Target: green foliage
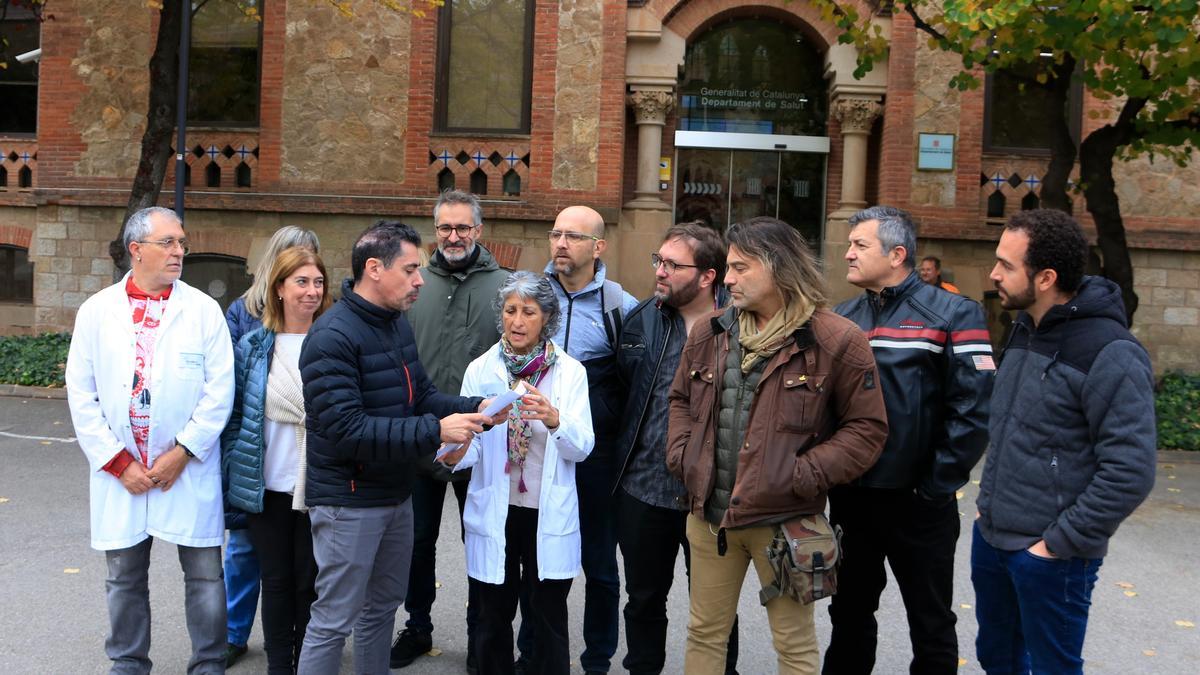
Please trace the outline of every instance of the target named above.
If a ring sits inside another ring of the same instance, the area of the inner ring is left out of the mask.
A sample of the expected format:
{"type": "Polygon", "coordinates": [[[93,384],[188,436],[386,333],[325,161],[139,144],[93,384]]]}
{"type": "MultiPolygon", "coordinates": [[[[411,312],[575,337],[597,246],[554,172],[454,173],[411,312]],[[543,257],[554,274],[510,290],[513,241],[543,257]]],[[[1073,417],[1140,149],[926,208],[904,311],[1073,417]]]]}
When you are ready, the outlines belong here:
{"type": "Polygon", "coordinates": [[[1167,373],[1160,382],[1156,394],[1156,411],[1159,448],[1200,451],[1200,375],[1190,375],[1179,373],[1167,373]]]}
{"type": "Polygon", "coordinates": [[[22,336],[0,337],[0,383],[37,386],[63,387],[65,368],[71,336],[65,333],[48,333],[37,336],[22,336]]]}
{"type": "MultiPolygon", "coordinates": [[[[1102,100],[1142,99],[1148,102],[1130,121],[1134,129],[1123,155],[1157,152],[1183,166],[1200,146],[1200,29],[1197,0],[1065,0],[1049,3],[1026,0],[912,0],[886,4],[896,15],[907,14],[927,37],[930,47],[958,54],[964,67],[949,83],[960,90],[978,87],[981,74],[1016,66],[1035,66],[1037,83],[1045,84],[1063,76],[1079,78],[1090,94],[1102,100]]],[[[838,41],[853,44],[859,49],[858,78],[888,53],[888,41],[879,33],[876,18],[860,9],[871,4],[845,0],[811,0],[826,19],[843,31],[838,41]]]]}

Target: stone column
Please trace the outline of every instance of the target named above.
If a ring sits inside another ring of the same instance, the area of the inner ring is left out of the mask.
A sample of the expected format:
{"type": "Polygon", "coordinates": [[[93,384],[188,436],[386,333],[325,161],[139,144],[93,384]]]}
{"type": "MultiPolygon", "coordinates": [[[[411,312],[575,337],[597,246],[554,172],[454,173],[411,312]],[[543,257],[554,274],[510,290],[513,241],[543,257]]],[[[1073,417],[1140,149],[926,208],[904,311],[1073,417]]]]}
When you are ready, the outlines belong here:
{"type": "Polygon", "coordinates": [[[840,122],[843,145],[843,156],[841,197],[838,212],[854,212],[866,206],[865,195],[868,141],[873,122],[881,114],[882,106],[877,98],[839,97],[833,104],[833,115],[840,122]]]}
{"type": "Polygon", "coordinates": [[[833,102],[831,112],[840,123],[843,146],[842,161],[841,196],[838,208],[829,215],[826,225],[823,259],[833,301],[838,302],[853,296],[862,291],[845,281],[847,268],[844,256],[846,251],[849,232],[848,219],[856,212],[867,206],[865,191],[867,166],[868,140],[873,122],[883,110],[878,96],[837,96],[833,102]]]}
{"type": "Polygon", "coordinates": [[[625,208],[664,210],[671,208],[660,198],[658,169],[662,146],[662,134],[667,115],[674,109],[675,99],[672,90],[636,90],[627,96],[627,103],[633,108],[638,131],[638,151],[637,176],[634,199],[625,205],[625,208]]]}

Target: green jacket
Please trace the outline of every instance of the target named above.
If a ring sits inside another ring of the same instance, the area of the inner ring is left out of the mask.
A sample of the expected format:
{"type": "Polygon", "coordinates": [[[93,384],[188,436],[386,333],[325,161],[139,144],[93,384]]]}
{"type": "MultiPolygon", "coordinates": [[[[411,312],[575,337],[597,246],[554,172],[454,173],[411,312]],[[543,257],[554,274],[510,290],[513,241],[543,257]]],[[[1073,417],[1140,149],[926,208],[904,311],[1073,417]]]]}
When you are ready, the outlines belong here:
{"type": "Polygon", "coordinates": [[[509,271],[500,267],[490,252],[481,245],[477,245],[478,253],[474,262],[464,270],[452,271],[444,266],[444,260],[436,252],[421,272],[425,282],[415,303],[406,314],[415,334],[419,360],[439,392],[455,395],[459,393],[466,367],[500,340],[494,303],[499,289],[509,275],[509,271]]]}

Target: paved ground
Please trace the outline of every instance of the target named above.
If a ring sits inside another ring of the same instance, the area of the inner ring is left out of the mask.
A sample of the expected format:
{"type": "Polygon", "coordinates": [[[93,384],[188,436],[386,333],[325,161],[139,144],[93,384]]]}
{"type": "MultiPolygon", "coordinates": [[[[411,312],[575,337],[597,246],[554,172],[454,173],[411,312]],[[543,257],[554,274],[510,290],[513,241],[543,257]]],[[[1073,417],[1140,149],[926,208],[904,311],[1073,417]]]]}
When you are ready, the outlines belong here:
{"type": "MultiPolygon", "coordinates": [[[[74,436],[65,402],[0,397],[0,600],[0,673],[100,673],[108,671],[102,650],[108,622],[104,600],[104,557],[89,548],[86,463],[76,443],[62,440],[74,436]]],[[[1155,492],[1116,535],[1096,588],[1085,658],[1090,673],[1195,673],[1200,662],[1200,629],[1176,622],[1200,623],[1200,457],[1172,453],[1161,455],[1155,492]]],[[[446,542],[438,561],[443,588],[435,609],[435,644],[441,655],[420,659],[404,673],[462,673],[465,645],[465,578],[457,525],[447,507],[446,542]]],[[[162,672],[183,672],[189,651],[182,606],[182,580],[172,545],[155,545],[151,583],[154,614],[152,657],[162,672]]],[[[756,602],[757,585],[751,574],[741,596],[742,659],[738,670],[747,675],[776,671],[764,612],[756,602]]],[[[877,673],[906,673],[910,654],[903,610],[893,584],[884,595],[879,616],[881,631],[877,673]]],[[[960,538],[956,581],[962,673],[975,673],[973,597],[967,568],[969,535],[960,538]]],[[[687,600],[678,584],[670,600],[669,673],[681,673],[687,600]]],[[[251,652],[231,673],[265,672],[260,629],[251,638],[251,652]]],[[[576,582],[570,599],[574,628],[572,644],[579,653],[582,582],[576,582]]],[[[969,483],[960,503],[967,535],[978,487],[969,483]]],[[[816,610],[821,645],[828,644],[828,621],[823,602],[816,610]]],[[[343,672],[351,672],[347,658],[343,672]]]]}

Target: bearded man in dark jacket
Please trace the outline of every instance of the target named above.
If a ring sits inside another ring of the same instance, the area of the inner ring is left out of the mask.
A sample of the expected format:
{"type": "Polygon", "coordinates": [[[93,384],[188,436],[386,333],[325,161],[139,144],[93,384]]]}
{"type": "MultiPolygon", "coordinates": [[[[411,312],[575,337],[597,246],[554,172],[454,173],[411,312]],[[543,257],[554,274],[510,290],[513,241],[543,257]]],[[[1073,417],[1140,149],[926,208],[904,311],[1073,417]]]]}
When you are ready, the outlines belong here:
{"type": "Polygon", "coordinates": [[[439,393],[420,364],[411,328],[402,313],[414,303],[423,284],[418,254],[421,239],[410,226],[382,220],[361,234],[352,251],[353,282],[344,283],[342,300],[317,320],[302,347],[300,362],[307,420],[307,462],[306,503],[311,509],[314,556],[318,565],[317,592],[298,667],[299,674],[330,675],[338,672],[345,640],[353,627],[355,634],[355,671],[361,673],[388,672],[390,638],[397,608],[405,597],[413,536],[410,482],[414,461],[427,461],[441,443],[465,443],[495,420],[480,413],[488,401],[439,393]]]}
{"type": "Polygon", "coordinates": [[[1146,351],[1128,330],[1120,289],[1106,278],[1083,276],[1088,245],[1078,224],[1067,214],[1052,210],[1032,210],[1013,215],[1001,236],[991,277],[1006,309],[1020,310],[997,374],[990,425],[991,443],[981,481],[971,558],[979,631],[976,644],[979,663],[988,673],[1083,673],[1082,651],[1092,591],[1111,536],[1153,488],[1157,448],[1152,367],[1146,351]]]}

